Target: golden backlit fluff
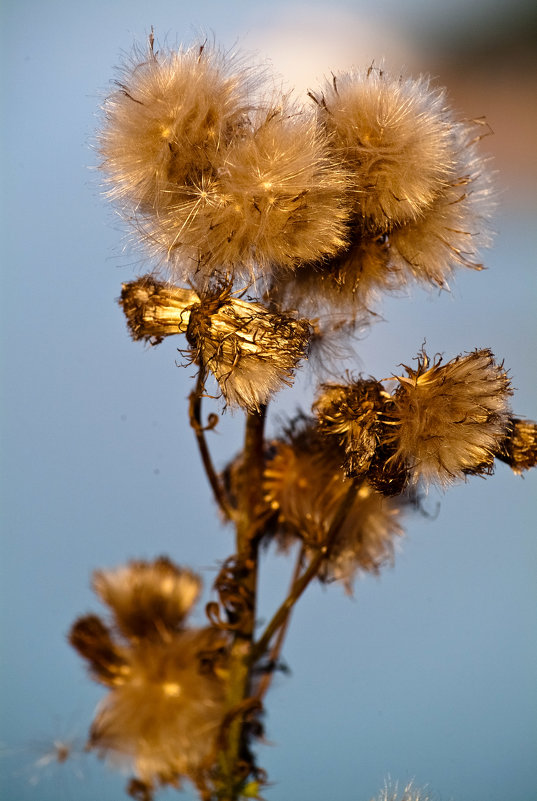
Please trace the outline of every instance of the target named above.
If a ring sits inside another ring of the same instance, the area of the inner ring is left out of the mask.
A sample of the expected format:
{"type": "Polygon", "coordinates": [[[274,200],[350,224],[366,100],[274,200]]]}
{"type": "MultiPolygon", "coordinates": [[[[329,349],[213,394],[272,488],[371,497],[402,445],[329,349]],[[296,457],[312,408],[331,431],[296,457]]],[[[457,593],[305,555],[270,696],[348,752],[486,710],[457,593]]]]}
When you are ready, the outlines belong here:
{"type": "Polygon", "coordinates": [[[188,569],[179,568],[166,558],[162,557],[151,563],[140,561],[133,561],[114,570],[98,570],[93,573],[93,589],[100,598],[113,612],[116,624],[124,637],[130,638],[161,637],[166,633],[172,633],[182,627],[183,621],[196,601],[201,590],[201,579],[188,569]]]}
{"type": "Polygon", "coordinates": [[[77,619],[70,633],[70,642],[88,662],[93,676],[111,690],[99,705],[91,728],[88,746],[114,765],[131,770],[149,799],[159,785],[169,784],[179,786],[183,778],[188,778],[201,788],[208,779],[215,762],[216,740],[226,711],[225,700],[227,681],[228,639],[225,633],[213,628],[186,628],[185,619],[200,590],[200,580],[196,575],[162,558],[152,562],[133,562],[116,570],[95,572],[94,587],[113,614],[109,626],[93,614],[77,619]]]}
{"type": "Polygon", "coordinates": [[[381,69],[371,68],[366,71],[354,71],[336,75],[319,96],[314,95],[322,124],[333,134],[332,145],[339,158],[350,168],[352,175],[351,189],[354,209],[365,229],[371,229],[380,233],[396,225],[416,219],[434,200],[452,174],[453,149],[451,140],[452,114],[446,106],[444,92],[432,89],[426,79],[408,79],[390,76],[381,69]]]}
{"type": "Polygon", "coordinates": [[[405,365],[407,376],[398,376],[399,385],[393,394],[393,402],[389,414],[392,433],[387,439],[394,452],[391,460],[411,471],[413,479],[445,486],[469,474],[491,473],[494,459],[509,430],[510,414],[508,398],[512,394],[509,379],[501,364],[496,364],[491,350],[483,349],[459,356],[443,365],[438,358],[432,365],[424,352],[419,356],[416,370],[405,365]]]}
{"type": "Polygon", "coordinates": [[[459,122],[452,127],[454,158],[450,176],[429,207],[423,210],[417,219],[404,225],[395,227],[390,235],[391,253],[391,266],[404,280],[407,276],[423,282],[449,289],[449,281],[455,268],[462,267],[479,270],[483,267],[480,260],[480,251],[492,244],[490,219],[496,204],[494,195],[493,178],[487,163],[488,159],[479,153],[478,145],[483,133],[483,124],[459,122]]]}
{"type": "Polygon", "coordinates": [[[231,407],[241,407],[249,411],[259,410],[272,396],[285,386],[290,386],[299,361],[307,356],[312,329],[308,320],[297,318],[296,314],[269,310],[262,304],[234,297],[227,288],[217,287],[201,293],[168,285],[148,276],[123,286],[120,302],[126,315],[131,334],[135,340],[143,339],[157,345],[165,336],[184,332],[191,347],[188,355],[193,361],[212,373],[217,381],[224,400],[231,407]]]}
{"type": "Polygon", "coordinates": [[[126,215],[158,215],[170,205],[177,202],[176,192],[195,183],[205,174],[212,174],[215,155],[222,143],[231,139],[244,124],[251,106],[251,95],[259,76],[244,68],[239,60],[207,44],[174,51],[156,51],[151,37],[147,51],[136,49],[124,68],[116,90],[106,100],[103,107],[105,119],[97,141],[112,198],[120,200],[126,215]]]}
{"type": "Polygon", "coordinates": [[[291,108],[286,109],[285,105],[252,112],[251,121],[227,144],[222,143],[213,157],[211,170],[204,171],[188,186],[182,187],[172,203],[142,225],[142,231],[156,255],[165,251],[170,271],[176,276],[194,275],[194,280],[201,282],[216,270],[249,277],[268,271],[274,265],[290,269],[305,262],[323,260],[337,252],[345,243],[348,212],[345,203],[346,171],[329,156],[326,138],[311,118],[291,108]]]}
{"type": "Polygon", "coordinates": [[[105,103],[105,123],[99,138],[99,148],[110,187],[110,197],[119,201],[122,212],[135,229],[135,234],[175,278],[190,278],[203,284],[215,270],[252,276],[256,268],[267,269],[273,264],[288,267],[329,257],[345,244],[348,210],[345,195],[347,171],[330,156],[325,133],[319,129],[314,119],[282,98],[276,102],[258,97],[263,75],[207,45],[174,52],[155,52],[151,43],[147,55],[136,52],[118,87],[105,103]]]}
{"type": "MultiPolygon", "coordinates": [[[[341,465],[344,455],[329,438],[322,435],[312,420],[304,420],[286,433],[286,439],[273,442],[273,454],[267,461],[264,480],[265,500],[277,512],[279,530],[277,538],[284,549],[297,537],[302,540],[308,551],[313,552],[323,546],[339,506],[347,494],[351,480],[346,477],[341,465]]],[[[320,572],[320,577],[325,580],[341,580],[349,592],[356,572],[360,570],[376,572],[384,563],[392,561],[394,538],[403,533],[399,520],[403,502],[385,498],[364,481],[359,485],[355,499],[337,535],[329,557],[320,572]]]]}

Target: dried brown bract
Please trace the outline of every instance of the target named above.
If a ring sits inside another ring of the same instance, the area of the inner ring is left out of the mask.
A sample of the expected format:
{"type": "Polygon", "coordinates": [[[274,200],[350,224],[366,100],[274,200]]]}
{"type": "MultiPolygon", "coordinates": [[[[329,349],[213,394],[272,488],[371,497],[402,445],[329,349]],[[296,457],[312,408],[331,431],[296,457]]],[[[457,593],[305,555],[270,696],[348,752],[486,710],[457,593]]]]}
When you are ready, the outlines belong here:
{"type": "Polygon", "coordinates": [[[365,476],[382,438],[383,429],[381,417],[386,403],[390,396],[378,381],[360,379],[346,384],[325,384],[321,386],[319,395],[312,408],[318,418],[321,431],[326,434],[336,436],[346,453],[345,469],[347,476],[365,476]]]}
{"type": "Polygon", "coordinates": [[[129,284],[124,284],[120,303],[126,315],[129,328],[134,339],[144,339],[156,344],[166,336],[184,332],[191,347],[190,358],[214,375],[227,405],[257,411],[279,390],[292,384],[294,372],[300,360],[307,357],[312,328],[308,320],[298,318],[296,314],[269,310],[260,303],[243,300],[232,295],[227,287],[217,287],[199,293],[158,282],[150,276],[129,284]]]}
{"type": "Polygon", "coordinates": [[[508,436],[503,440],[497,453],[496,457],[505,462],[511,467],[514,472],[519,474],[537,465],[537,423],[533,421],[516,418],[512,417],[510,421],[508,436]]]}

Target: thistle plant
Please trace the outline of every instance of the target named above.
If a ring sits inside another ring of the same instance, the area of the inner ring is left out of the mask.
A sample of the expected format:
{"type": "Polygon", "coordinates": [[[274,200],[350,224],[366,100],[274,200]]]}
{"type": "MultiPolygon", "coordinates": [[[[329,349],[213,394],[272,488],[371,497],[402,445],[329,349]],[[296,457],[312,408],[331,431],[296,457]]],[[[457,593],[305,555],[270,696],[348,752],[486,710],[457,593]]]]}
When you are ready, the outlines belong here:
{"type": "MultiPolygon", "coordinates": [[[[234,538],[230,556],[219,569],[204,628],[191,628],[187,619],[201,591],[201,577],[166,556],[94,572],[93,589],[108,611],[108,618],[90,614],[74,622],[69,641],[87,662],[92,678],[108,689],[90,728],[88,748],[132,774],[127,790],[134,798],[149,801],[161,787],[193,783],[203,801],[260,797],[267,778],[256,757],[256,740],[262,736],[266,695],[278,666],[292,608],[312,581],[340,583],[349,594],[361,572],[378,572],[393,556],[406,511],[417,506],[431,484],[444,489],[471,476],[490,476],[498,458],[520,474],[537,462],[537,424],[512,414],[510,379],[502,361],[484,347],[446,358],[419,350],[411,367],[412,354],[395,354],[394,375],[379,379],[339,369],[337,355],[374,318],[381,293],[418,284],[447,288],[456,269],[481,269],[480,250],[491,242],[489,220],[495,197],[487,160],[479,151],[482,124],[463,120],[447,105],[445,94],[426,79],[390,75],[376,67],[335,75],[301,103],[275,92],[266,73],[207,43],[171,51],[158,50],[152,34],[146,50],[136,50],[104,106],[98,146],[109,195],[152,265],[150,273],[123,285],[120,300],[132,338],[156,346],[167,336],[179,336],[182,361],[196,369],[187,413],[215,501],[234,538]],[[277,393],[313,362],[322,373],[312,409],[293,418],[271,439],[264,433],[268,411],[277,393]],[[257,589],[263,546],[272,543],[292,563],[290,591],[263,627],[257,622],[257,589]],[[204,400],[245,416],[244,447],[219,471],[213,463],[209,437],[220,421],[214,410],[204,419],[204,400]]],[[[400,798],[426,798],[409,784],[400,798]]],[[[381,798],[400,797],[386,787],[381,798]]]]}

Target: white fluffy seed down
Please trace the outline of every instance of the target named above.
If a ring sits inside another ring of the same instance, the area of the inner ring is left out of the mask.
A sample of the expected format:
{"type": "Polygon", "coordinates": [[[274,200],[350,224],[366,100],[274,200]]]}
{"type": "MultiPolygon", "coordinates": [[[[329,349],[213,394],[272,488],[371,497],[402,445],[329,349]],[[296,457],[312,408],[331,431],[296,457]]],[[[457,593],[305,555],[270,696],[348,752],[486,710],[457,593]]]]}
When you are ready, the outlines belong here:
{"type": "Polygon", "coordinates": [[[90,746],[115,766],[131,770],[138,779],[150,786],[169,783],[176,786],[184,776],[197,783],[214,764],[217,738],[225,713],[226,681],[217,672],[200,670],[200,655],[218,648],[225,636],[215,629],[192,629],[179,632],[162,642],[143,642],[131,650],[129,660],[129,674],[121,685],[115,687],[101,702],[90,732],[90,746]]]}
{"type": "Polygon", "coordinates": [[[250,74],[238,62],[206,44],[183,50],[155,52],[151,43],[146,53],[136,50],[124,69],[116,91],[104,103],[105,122],[99,136],[98,145],[103,161],[101,166],[107,174],[111,198],[121,200],[125,213],[159,214],[176,201],[174,193],[178,187],[190,184],[211,167],[216,152],[223,141],[232,137],[243,124],[250,107],[250,74]]]}
{"type": "Polygon", "coordinates": [[[211,169],[202,171],[188,186],[178,186],[173,202],[155,216],[148,217],[140,227],[157,256],[159,250],[166,255],[168,267],[176,278],[195,273],[199,282],[218,270],[250,277],[259,269],[266,272],[273,265],[291,269],[302,263],[322,260],[335,253],[346,244],[346,224],[349,212],[345,200],[347,173],[329,154],[325,136],[310,118],[290,109],[274,108],[253,113],[251,121],[228,143],[221,141],[212,158],[211,169]]]}
{"type": "Polygon", "coordinates": [[[459,123],[453,126],[454,160],[451,175],[434,200],[415,220],[394,229],[390,235],[391,251],[390,264],[398,273],[403,283],[411,277],[421,282],[447,288],[454,269],[459,267],[481,270],[482,266],[479,254],[482,249],[490,246],[492,239],[490,220],[495,204],[492,175],[487,164],[487,158],[479,153],[477,146],[481,131],[476,124],[459,123]]]}
{"type": "Polygon", "coordinates": [[[444,93],[431,88],[426,79],[405,79],[388,75],[383,70],[372,69],[339,74],[324,87],[321,99],[317,98],[320,119],[332,134],[334,151],[351,170],[354,207],[368,227],[382,231],[394,225],[414,219],[433,202],[437,194],[448,181],[453,168],[452,113],[446,106],[444,93]]]}
{"type": "Polygon", "coordinates": [[[393,459],[404,464],[411,471],[413,479],[445,486],[466,475],[491,472],[494,458],[510,428],[508,396],[512,394],[509,380],[501,365],[496,364],[490,350],[484,349],[460,356],[443,365],[438,360],[431,368],[426,354],[420,355],[416,371],[406,366],[407,376],[398,376],[400,383],[393,396],[394,407],[390,412],[393,433],[390,438],[395,451],[393,459]]]}

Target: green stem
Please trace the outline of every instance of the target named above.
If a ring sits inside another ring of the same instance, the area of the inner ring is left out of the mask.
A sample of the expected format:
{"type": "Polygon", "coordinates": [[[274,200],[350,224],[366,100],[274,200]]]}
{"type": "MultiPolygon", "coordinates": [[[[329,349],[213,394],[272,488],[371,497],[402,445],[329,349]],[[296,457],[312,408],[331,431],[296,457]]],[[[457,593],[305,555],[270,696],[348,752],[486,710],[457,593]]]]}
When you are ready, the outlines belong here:
{"type": "Polygon", "coordinates": [[[264,425],[266,408],[258,412],[250,412],[247,417],[239,496],[238,513],[236,517],[236,558],[238,569],[238,584],[244,604],[231,652],[230,679],[228,694],[228,715],[230,719],[220,761],[222,776],[222,791],[219,797],[224,801],[237,801],[244,776],[238,769],[243,756],[247,752],[243,728],[244,712],[250,708],[248,701],[251,695],[252,644],[254,636],[257,588],[259,527],[263,524],[262,486],[264,467],[264,425]]]}

